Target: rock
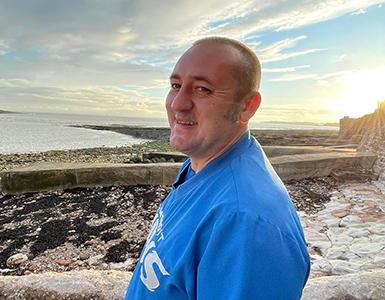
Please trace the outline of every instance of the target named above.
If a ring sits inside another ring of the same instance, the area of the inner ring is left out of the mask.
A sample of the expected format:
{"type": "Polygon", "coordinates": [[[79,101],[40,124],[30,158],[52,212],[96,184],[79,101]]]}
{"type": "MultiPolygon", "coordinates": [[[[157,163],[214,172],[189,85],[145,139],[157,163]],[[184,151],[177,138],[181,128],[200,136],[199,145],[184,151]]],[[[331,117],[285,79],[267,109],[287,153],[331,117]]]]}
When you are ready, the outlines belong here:
{"type": "Polygon", "coordinates": [[[109,265],[111,269],[116,270],[123,270],[128,268],[126,267],[133,265],[135,262],[135,260],[131,259],[129,259],[124,262],[118,263],[110,263],[109,265]]]}
{"type": "Polygon", "coordinates": [[[331,260],[329,261],[332,266],[332,272],[338,274],[345,274],[354,273],[360,271],[362,266],[360,263],[351,262],[349,261],[341,260],[335,259],[337,260],[331,260]]]}
{"type": "Polygon", "coordinates": [[[365,228],[349,228],[346,233],[351,237],[354,238],[358,238],[363,237],[369,234],[370,232],[365,228]]]}
{"type": "Polygon", "coordinates": [[[80,260],[84,260],[82,261],[89,259],[90,257],[90,253],[85,251],[83,253],[82,251],[79,255],[80,260]]]}
{"type": "Polygon", "coordinates": [[[93,265],[94,264],[103,258],[104,256],[105,255],[101,254],[99,255],[98,255],[91,257],[87,260],[87,262],[89,265],[93,265]]]}
{"type": "Polygon", "coordinates": [[[352,252],[357,254],[361,256],[368,254],[374,255],[375,254],[379,253],[384,247],[382,244],[378,243],[366,243],[364,244],[353,244],[350,249],[352,252]]]}
{"type": "Polygon", "coordinates": [[[338,209],[331,212],[331,215],[335,217],[341,218],[346,217],[349,213],[350,212],[348,208],[341,208],[343,209],[338,209]]]}
{"type": "Polygon", "coordinates": [[[363,272],[341,276],[326,276],[309,280],[303,292],[301,300],[345,300],[349,299],[353,300],[362,299],[381,300],[385,299],[385,270],[378,270],[370,272],[363,272]]]}
{"type": "Polygon", "coordinates": [[[319,271],[325,273],[331,273],[332,269],[332,265],[331,264],[328,260],[324,259],[320,260],[318,260],[313,263],[311,267],[311,270],[314,271],[319,271]]]}
{"type": "Polygon", "coordinates": [[[385,269],[385,264],[380,262],[370,262],[363,265],[363,270],[368,271],[368,270],[379,269],[385,269]]]}
{"type": "Polygon", "coordinates": [[[59,259],[55,262],[58,264],[64,266],[69,266],[71,264],[71,260],[61,259],[59,259]]]}
{"type": "Polygon", "coordinates": [[[33,271],[37,269],[38,269],[38,265],[37,264],[33,264],[29,266],[28,269],[29,271],[33,271]]]}
{"type": "Polygon", "coordinates": [[[334,247],[330,248],[325,251],[325,258],[329,259],[330,260],[338,259],[342,260],[346,258],[346,255],[348,250],[348,246],[346,245],[342,245],[339,247],[334,247]]]}
{"type": "Polygon", "coordinates": [[[142,160],[139,156],[135,156],[131,158],[130,161],[130,162],[137,163],[141,163],[142,161],[142,160]]]}
{"type": "Polygon", "coordinates": [[[19,254],[12,255],[12,256],[8,258],[6,263],[8,267],[12,268],[17,266],[27,261],[28,261],[28,257],[24,254],[18,253],[19,254]]]}
{"type": "Polygon", "coordinates": [[[59,273],[53,272],[37,275],[33,274],[26,276],[6,276],[1,278],[0,287],[0,299],[11,299],[15,300],[28,299],[50,299],[63,300],[76,299],[119,300],[123,299],[130,279],[132,274],[131,272],[107,271],[75,271],[71,272],[59,273]]]}
{"type": "Polygon", "coordinates": [[[380,262],[385,264],[385,253],[377,253],[379,254],[375,254],[374,257],[374,262],[380,262]]]}

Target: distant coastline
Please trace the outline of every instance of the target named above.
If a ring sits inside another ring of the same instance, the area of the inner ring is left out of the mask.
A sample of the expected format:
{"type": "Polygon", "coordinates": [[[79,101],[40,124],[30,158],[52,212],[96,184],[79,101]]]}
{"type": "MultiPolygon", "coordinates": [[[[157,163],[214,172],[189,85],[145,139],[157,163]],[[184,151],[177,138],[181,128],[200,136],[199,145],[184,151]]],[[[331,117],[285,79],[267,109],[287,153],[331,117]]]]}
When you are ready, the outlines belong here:
{"type": "Polygon", "coordinates": [[[8,111],[0,110],[0,114],[20,114],[18,112],[14,112],[8,111]]]}
{"type": "Polygon", "coordinates": [[[271,123],[288,124],[306,125],[315,126],[324,126],[339,127],[339,123],[337,122],[324,123],[308,122],[297,122],[279,121],[265,121],[262,123],[271,123]]]}

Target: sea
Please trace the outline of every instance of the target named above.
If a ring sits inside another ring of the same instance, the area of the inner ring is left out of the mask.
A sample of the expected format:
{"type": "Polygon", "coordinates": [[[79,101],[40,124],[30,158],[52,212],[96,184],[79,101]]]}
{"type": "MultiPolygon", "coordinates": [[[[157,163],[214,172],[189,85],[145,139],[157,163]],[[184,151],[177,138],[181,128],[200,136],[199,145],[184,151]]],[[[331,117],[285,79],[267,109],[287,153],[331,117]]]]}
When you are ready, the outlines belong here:
{"type": "MultiPolygon", "coordinates": [[[[101,115],[90,115],[47,113],[17,113],[13,114],[0,114],[0,154],[23,153],[41,152],[52,150],[63,150],[87,148],[100,147],[112,147],[129,146],[146,142],[145,140],[122,134],[117,133],[110,131],[96,130],[74,127],[70,127],[73,125],[117,125],[151,127],[168,127],[168,123],[166,118],[146,118],[124,117],[101,115]]],[[[287,123],[261,122],[251,122],[250,129],[275,130],[311,129],[330,130],[338,130],[338,127],[316,125],[287,123]]]]}

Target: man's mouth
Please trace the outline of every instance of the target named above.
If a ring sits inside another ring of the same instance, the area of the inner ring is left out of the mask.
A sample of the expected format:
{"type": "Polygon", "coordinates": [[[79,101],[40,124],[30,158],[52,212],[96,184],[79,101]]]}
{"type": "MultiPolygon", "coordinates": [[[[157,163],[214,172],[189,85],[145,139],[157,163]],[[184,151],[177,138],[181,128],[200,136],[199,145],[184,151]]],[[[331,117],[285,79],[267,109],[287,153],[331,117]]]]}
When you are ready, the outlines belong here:
{"type": "Polygon", "coordinates": [[[177,123],[183,125],[189,125],[191,126],[199,124],[196,122],[187,121],[183,121],[177,120],[177,123]]]}

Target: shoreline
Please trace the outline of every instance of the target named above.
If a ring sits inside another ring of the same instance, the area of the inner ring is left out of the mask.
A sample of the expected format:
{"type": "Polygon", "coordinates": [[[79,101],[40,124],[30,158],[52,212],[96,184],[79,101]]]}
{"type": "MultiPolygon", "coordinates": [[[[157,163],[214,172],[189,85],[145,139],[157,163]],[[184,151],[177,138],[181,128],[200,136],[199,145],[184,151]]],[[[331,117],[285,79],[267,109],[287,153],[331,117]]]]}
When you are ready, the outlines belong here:
{"type": "MultiPolygon", "coordinates": [[[[318,129],[250,129],[250,133],[264,146],[271,145],[278,145],[283,146],[288,145],[292,146],[303,145],[316,145],[318,146],[323,145],[327,146],[334,145],[337,143],[342,142],[338,130],[318,129]]],[[[170,134],[170,129],[167,127],[144,127],[136,126],[114,125],[103,126],[101,125],[73,125],[72,127],[96,130],[112,131],[117,133],[129,135],[137,138],[161,141],[168,141],[170,134]]]]}
{"type": "MultiPolygon", "coordinates": [[[[83,126],[81,127],[97,130],[107,130],[130,135],[144,139],[150,139],[151,141],[130,146],[103,147],[87,148],[64,150],[51,150],[40,152],[33,152],[2,154],[0,152],[0,171],[7,170],[17,167],[39,162],[67,162],[124,163],[129,161],[132,157],[139,156],[147,152],[169,152],[174,151],[170,146],[168,142],[169,132],[169,128],[147,128],[124,126],[91,126],[83,126]]],[[[338,135],[338,131],[320,130],[315,130],[311,129],[307,130],[256,130],[252,129],[251,133],[258,141],[263,146],[333,146],[350,144],[349,140],[343,139],[338,135]]]]}

